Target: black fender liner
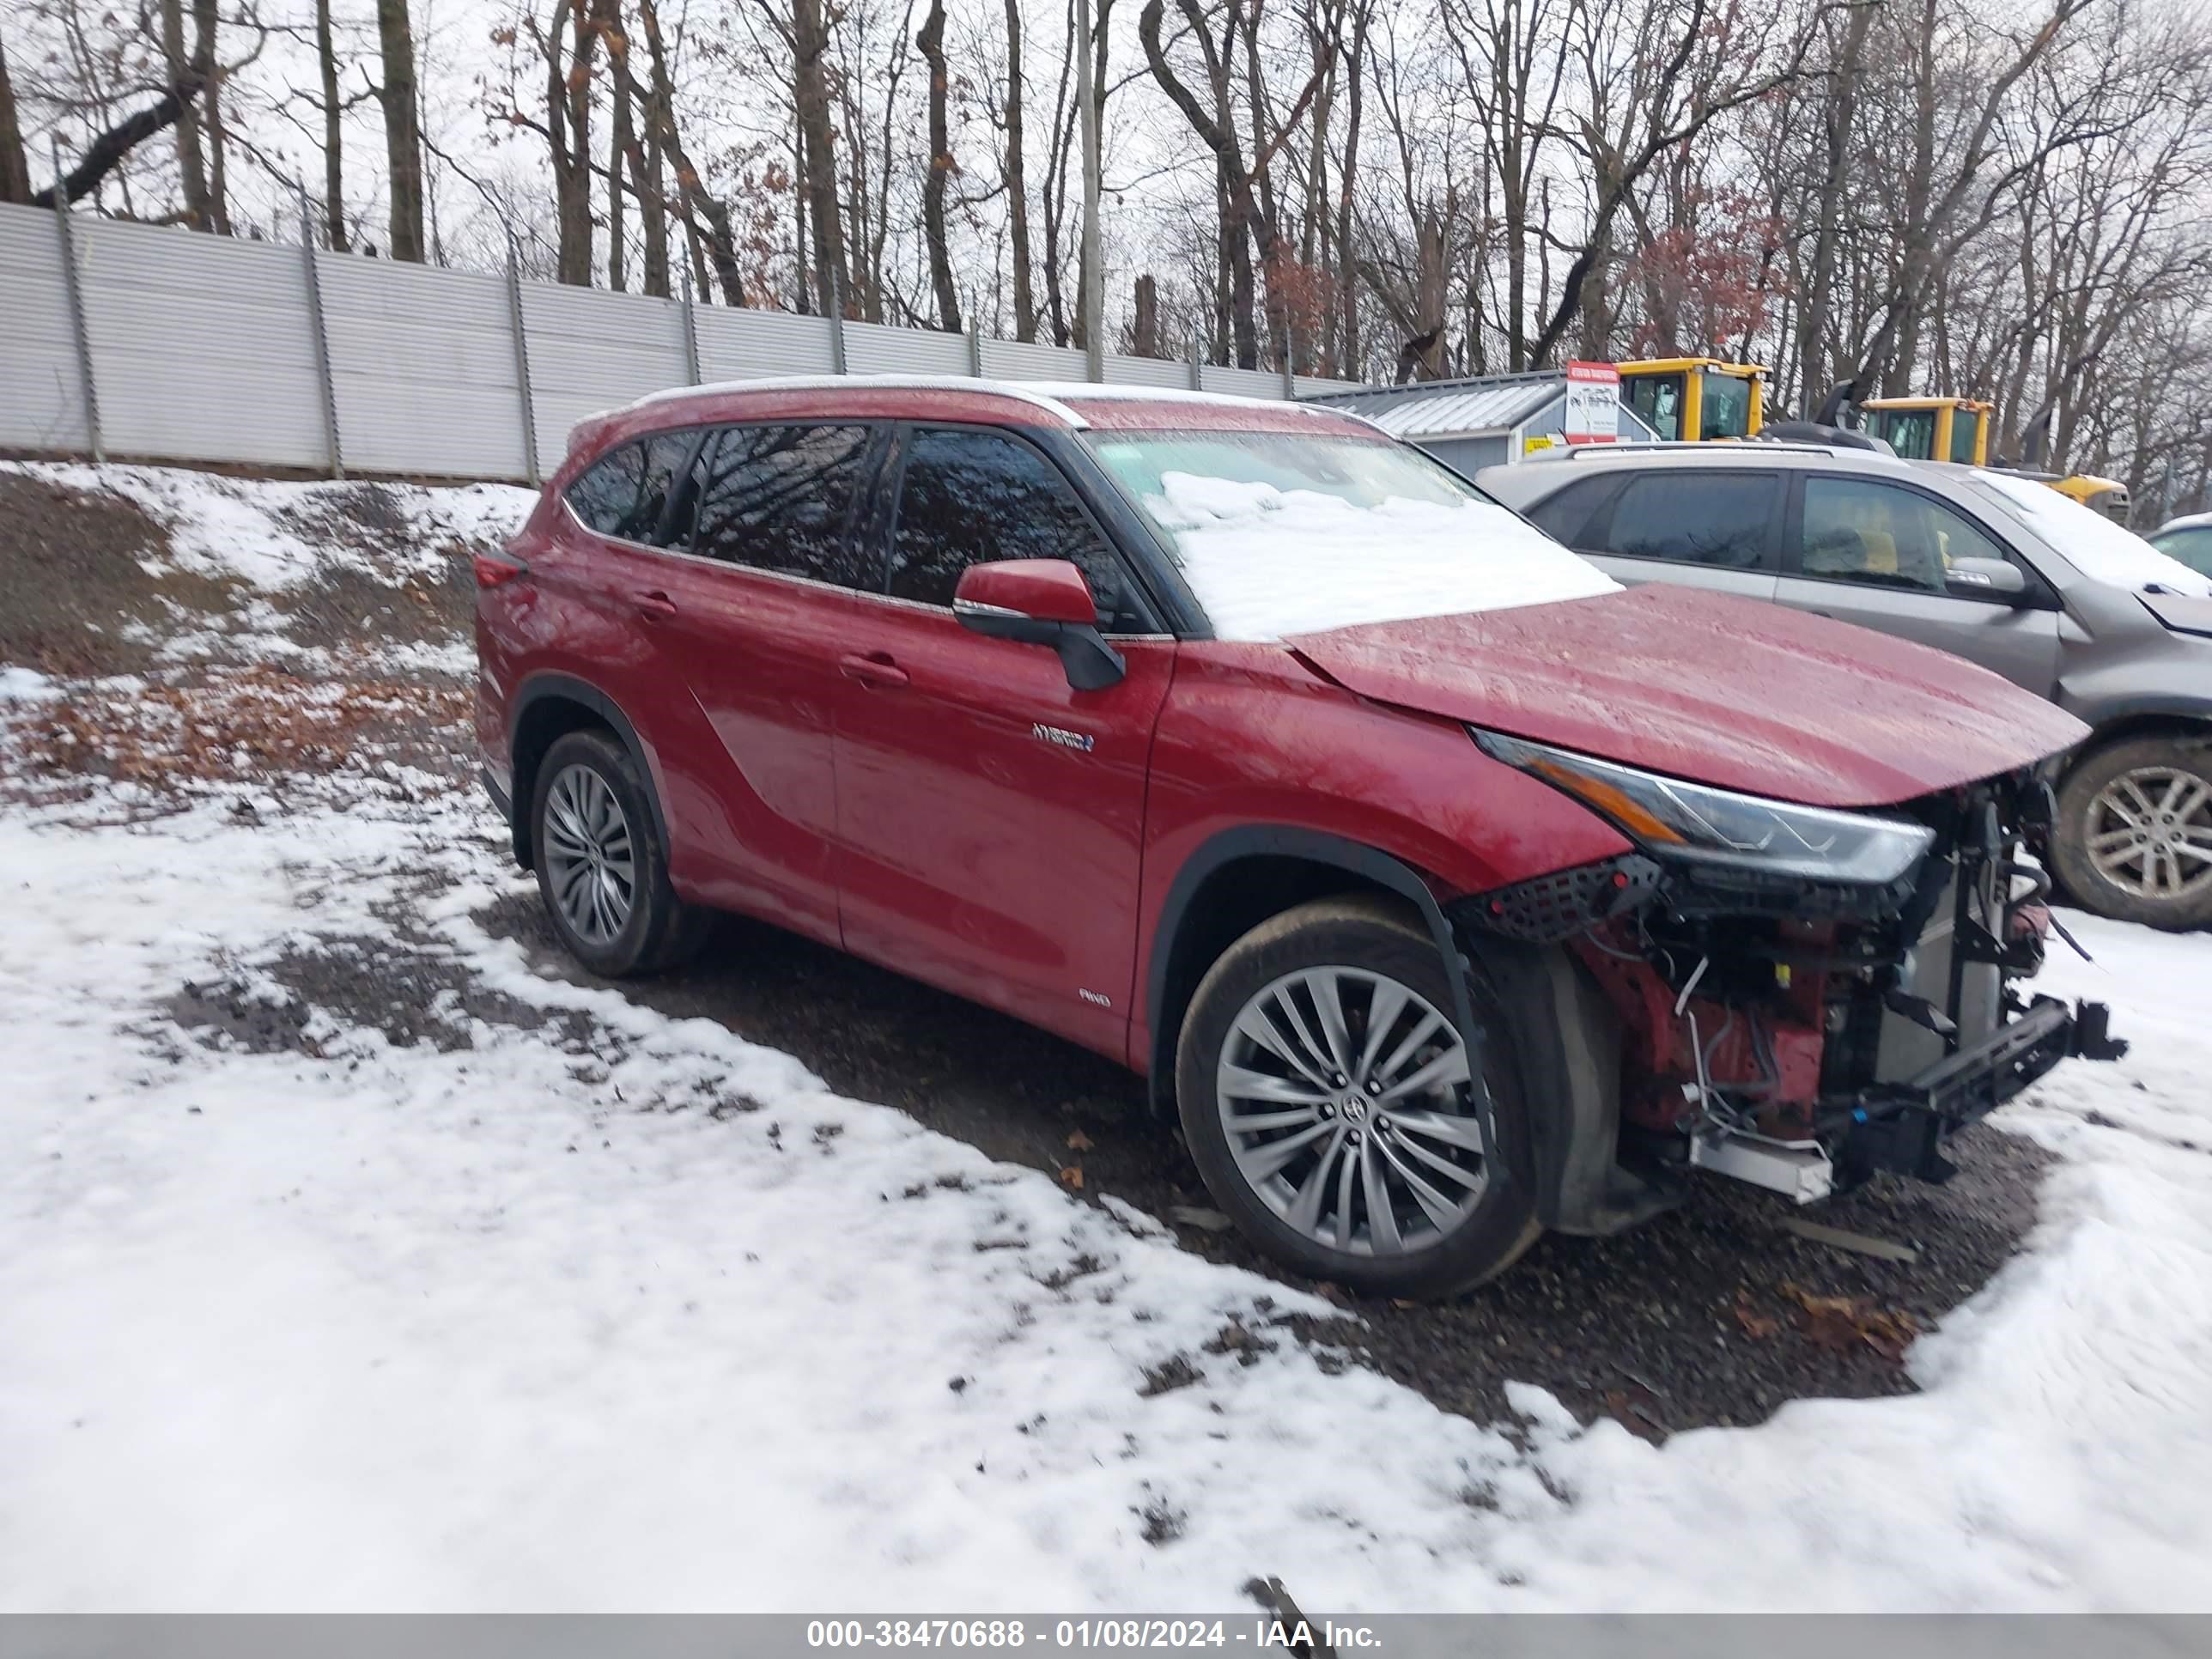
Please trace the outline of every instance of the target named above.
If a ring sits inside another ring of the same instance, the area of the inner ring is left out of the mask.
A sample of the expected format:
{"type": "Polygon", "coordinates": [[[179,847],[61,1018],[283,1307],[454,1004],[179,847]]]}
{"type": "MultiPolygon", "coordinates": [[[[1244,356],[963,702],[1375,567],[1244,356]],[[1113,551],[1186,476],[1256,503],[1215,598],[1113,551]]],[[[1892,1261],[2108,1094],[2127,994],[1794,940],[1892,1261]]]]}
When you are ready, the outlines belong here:
{"type": "MultiPolygon", "coordinates": [[[[1290,826],[1249,825],[1222,831],[1204,843],[1179,869],[1163,903],[1147,970],[1146,1008],[1152,1048],[1147,1078],[1150,1103],[1156,1115],[1173,1115],[1174,1042],[1181,1024],[1166,1016],[1174,950],[1192,903],[1207,878],[1229,864],[1253,857],[1289,859],[1341,870],[1407,899],[1423,919],[1445,965],[1452,992],[1454,1021],[1468,1048],[1475,1082],[1482,1084],[1481,1030],[1474,1018],[1467,984],[1470,966],[1436,896],[1415,869],[1381,849],[1327,833],[1290,826]]],[[[1489,1091],[1478,1085],[1477,1107],[1486,1145],[1498,1146],[1489,1091]]],[[[1510,1170],[1512,1178],[1527,1183],[1534,1171],[1510,1170]]]]}
{"type": "MultiPolygon", "coordinates": [[[[507,734],[510,757],[517,756],[516,739],[532,708],[552,699],[572,702],[585,708],[613,732],[628,750],[647,786],[647,800],[662,848],[672,848],[654,767],[634,724],[611,697],[587,682],[559,672],[542,671],[526,677],[511,701],[507,734]]],[[[513,777],[512,799],[500,801],[507,816],[517,863],[526,869],[533,867],[528,818],[534,793],[534,775],[526,788],[518,767],[513,777]]]]}

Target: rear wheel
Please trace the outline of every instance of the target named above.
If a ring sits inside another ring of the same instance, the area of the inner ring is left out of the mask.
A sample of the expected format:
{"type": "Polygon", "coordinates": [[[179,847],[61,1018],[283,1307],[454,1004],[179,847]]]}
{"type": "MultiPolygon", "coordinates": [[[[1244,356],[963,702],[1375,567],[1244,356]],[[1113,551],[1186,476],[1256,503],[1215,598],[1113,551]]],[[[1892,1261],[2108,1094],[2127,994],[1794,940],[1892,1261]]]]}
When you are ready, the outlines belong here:
{"type": "Polygon", "coordinates": [[[533,859],[547,916],[568,951],[593,973],[617,978],[653,973],[677,965],[694,952],[711,919],[711,913],[678,900],[668,881],[666,850],[655,827],[647,783],[626,749],[611,733],[586,729],[564,735],[552,744],[538,769],[531,818],[533,859]]]}
{"type": "MultiPolygon", "coordinates": [[[[1214,1200],[1269,1254],[1295,1270],[1381,1295],[1439,1297],[1493,1278],[1524,1253],[1540,1231],[1526,1188],[1508,1178],[1477,1115],[1468,1047],[1451,1015],[1451,984],[1430,937],[1398,911],[1375,901],[1337,898],[1302,905],[1254,929],[1224,954],[1198,987],[1178,1044],[1177,1088],[1185,1137],[1214,1200]]],[[[1500,1134],[1518,1134],[1525,1109],[1511,1036],[1478,978],[1476,1016],[1485,1027],[1484,1074],[1500,1134]]]]}
{"type": "Polygon", "coordinates": [[[2091,753],[2073,769],[2060,790],[2051,851],[2057,874],[2068,891],[2086,907],[2103,915],[2166,929],[2190,929],[2212,922],[2212,754],[2203,744],[2154,737],[2119,743],[2091,753]]]}

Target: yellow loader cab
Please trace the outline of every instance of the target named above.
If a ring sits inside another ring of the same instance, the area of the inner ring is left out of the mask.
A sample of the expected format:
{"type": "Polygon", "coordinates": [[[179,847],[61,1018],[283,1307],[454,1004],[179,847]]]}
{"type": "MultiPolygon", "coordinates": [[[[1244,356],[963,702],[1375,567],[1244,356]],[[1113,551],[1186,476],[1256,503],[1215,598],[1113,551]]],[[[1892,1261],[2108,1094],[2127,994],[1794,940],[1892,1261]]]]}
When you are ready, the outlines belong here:
{"type": "Polygon", "coordinates": [[[1987,465],[1993,404],[1955,397],[1873,398],[1860,405],[1865,431],[1888,442],[1900,459],[1941,460],[1980,465],[1987,465]]]}
{"type": "Polygon", "coordinates": [[[2118,481],[2098,475],[2079,473],[2061,477],[2040,477],[2039,481],[2081,504],[2103,514],[2124,526],[2131,522],[2132,505],[2126,486],[2118,481]]]}
{"type": "Polygon", "coordinates": [[[1717,441],[1746,439],[1760,432],[1764,418],[1763,382],[1767,371],[1762,367],[1701,357],[1618,362],[1623,403],[1662,438],[1672,441],[1717,441]]]}

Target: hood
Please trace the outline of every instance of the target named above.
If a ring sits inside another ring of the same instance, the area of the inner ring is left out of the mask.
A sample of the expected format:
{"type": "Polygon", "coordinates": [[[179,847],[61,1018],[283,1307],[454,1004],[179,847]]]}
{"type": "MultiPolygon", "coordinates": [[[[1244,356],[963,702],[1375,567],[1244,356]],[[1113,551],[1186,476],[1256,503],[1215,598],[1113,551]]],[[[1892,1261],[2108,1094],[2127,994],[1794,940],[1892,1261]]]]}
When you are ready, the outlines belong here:
{"type": "Polygon", "coordinates": [[[1310,666],[1359,696],[1694,781],[1808,805],[1839,807],[1884,806],[2021,767],[2079,743],[2088,728],[2053,705],[1958,657],[1781,606],[1655,583],[1603,596],[1498,611],[1364,625],[1294,637],[1285,644],[1310,666]]]}

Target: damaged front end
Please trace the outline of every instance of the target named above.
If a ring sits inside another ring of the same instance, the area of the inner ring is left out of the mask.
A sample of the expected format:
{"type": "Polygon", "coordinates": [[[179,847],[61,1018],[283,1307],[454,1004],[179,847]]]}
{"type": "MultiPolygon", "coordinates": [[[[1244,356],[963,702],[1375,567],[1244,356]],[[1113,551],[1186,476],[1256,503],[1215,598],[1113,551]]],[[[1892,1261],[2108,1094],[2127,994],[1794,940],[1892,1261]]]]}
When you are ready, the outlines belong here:
{"type": "Polygon", "coordinates": [[[1620,827],[1639,850],[1459,901],[1452,920],[1471,933],[1565,950],[1610,1015],[1621,1051],[1617,1095],[1607,1103],[1614,1150],[1595,1188],[1588,1140],[1608,1125],[1577,1122],[1582,1149],[1538,1146],[1535,1175],[1550,1225],[1607,1232],[1664,1205],[1690,1168],[1734,1176],[1809,1203],[1887,1170],[1938,1182],[1955,1172],[1946,1152],[1954,1135],[2071,1056],[2107,1060],[2122,1054],[2103,1005],[2023,995],[2018,985],[2038,972],[2051,931],[2047,878],[2023,854],[2052,818],[2051,788],[2031,769],[1942,792],[1876,813],[1802,807],[1687,783],[1479,730],[1484,751],[1569,793],[1620,827]]]}

